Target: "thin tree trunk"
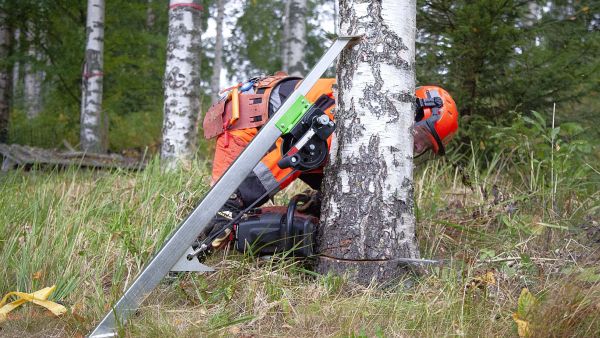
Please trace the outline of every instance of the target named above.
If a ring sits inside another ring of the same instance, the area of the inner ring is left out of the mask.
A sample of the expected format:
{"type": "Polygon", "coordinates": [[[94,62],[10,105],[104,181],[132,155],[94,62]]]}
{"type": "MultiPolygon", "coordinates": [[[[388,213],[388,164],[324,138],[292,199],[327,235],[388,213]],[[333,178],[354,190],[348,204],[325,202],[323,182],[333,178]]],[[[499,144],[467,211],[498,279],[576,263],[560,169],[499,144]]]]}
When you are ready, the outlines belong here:
{"type": "Polygon", "coordinates": [[[338,0],[334,0],[333,12],[334,30],[334,34],[336,34],[337,36],[339,29],[339,13],[338,0]]]}
{"type": "Polygon", "coordinates": [[[173,169],[179,164],[188,165],[192,160],[197,150],[197,123],[200,106],[200,62],[201,40],[201,9],[200,0],[171,0],[169,14],[169,30],[167,50],[167,57],[164,83],[165,91],[164,114],[161,155],[163,166],[167,169],[173,169]]]}
{"type": "MultiPolygon", "coordinates": [[[[534,27],[540,18],[541,14],[541,8],[536,1],[529,1],[527,5],[528,6],[528,10],[525,15],[524,22],[525,27],[530,29],[534,27]]],[[[534,40],[534,45],[539,46],[541,42],[540,36],[535,35],[534,40]]]]}
{"type": "Polygon", "coordinates": [[[306,38],[306,23],[307,7],[306,0],[291,0],[291,3],[289,11],[289,26],[290,24],[289,36],[287,45],[288,51],[288,65],[290,75],[299,76],[306,75],[307,67],[305,60],[306,38]]]}
{"type": "Polygon", "coordinates": [[[39,70],[42,57],[36,45],[37,43],[35,35],[36,34],[32,22],[28,22],[26,34],[28,62],[25,64],[24,85],[24,98],[27,117],[29,119],[37,117],[42,109],[41,96],[41,89],[44,76],[43,71],[39,70]]]}
{"type": "Polygon", "coordinates": [[[524,16],[524,25],[527,27],[532,27],[537,21],[539,17],[540,13],[540,7],[537,3],[536,1],[530,1],[526,4],[528,9],[524,16]]]}
{"type": "Polygon", "coordinates": [[[340,4],[341,35],[365,34],[363,40],[357,45],[343,53],[338,63],[337,74],[338,85],[336,146],[332,147],[332,158],[325,174],[322,220],[317,237],[317,250],[321,255],[316,269],[322,273],[349,274],[351,279],[365,285],[374,280],[378,283],[392,282],[408,271],[407,266],[393,259],[398,258],[419,258],[419,253],[415,233],[415,219],[413,209],[413,140],[411,129],[414,120],[416,0],[373,1],[361,2],[342,0],[340,4]]]}
{"type": "Polygon", "coordinates": [[[215,53],[213,65],[213,71],[211,79],[212,104],[218,100],[220,87],[220,81],[222,65],[223,43],[223,24],[224,16],[225,0],[217,0],[217,15],[215,19],[216,21],[215,53]]]}
{"type": "Polygon", "coordinates": [[[98,153],[102,153],[106,152],[107,140],[105,134],[106,130],[102,116],[103,74],[104,21],[105,9],[105,5],[104,0],[88,0],[86,29],[87,35],[87,40],[85,54],[85,62],[82,77],[82,96],[80,128],[80,142],[82,150],[86,152],[98,153]]]}
{"type": "Polygon", "coordinates": [[[281,57],[282,65],[281,69],[285,72],[289,72],[289,56],[288,58],[289,50],[290,24],[290,9],[292,0],[287,0],[285,4],[284,16],[282,37],[281,42],[281,57]]]}
{"type": "Polygon", "coordinates": [[[148,31],[152,30],[154,27],[156,19],[156,16],[153,9],[153,0],[147,0],[146,20],[146,27],[148,31]]]}
{"type": "MultiPolygon", "coordinates": [[[[19,93],[20,77],[20,63],[18,60],[13,63],[12,80],[12,90],[13,100],[17,97],[19,93]]],[[[14,29],[14,51],[18,52],[20,48],[21,33],[19,28],[14,29]]]]}
{"type": "Polygon", "coordinates": [[[10,40],[11,36],[9,27],[7,21],[7,15],[0,8],[0,143],[4,143],[8,142],[8,129],[10,109],[10,103],[11,81],[9,64],[7,61],[10,49],[10,40]]]}

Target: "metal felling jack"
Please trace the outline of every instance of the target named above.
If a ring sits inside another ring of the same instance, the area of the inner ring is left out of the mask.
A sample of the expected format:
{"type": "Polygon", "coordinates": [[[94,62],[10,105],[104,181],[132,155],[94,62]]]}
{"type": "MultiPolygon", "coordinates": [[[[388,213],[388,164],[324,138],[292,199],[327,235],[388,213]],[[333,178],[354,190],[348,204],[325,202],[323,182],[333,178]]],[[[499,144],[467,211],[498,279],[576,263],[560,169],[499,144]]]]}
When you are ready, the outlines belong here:
{"type": "Polygon", "coordinates": [[[135,312],[148,295],[152,292],[169,271],[215,271],[195,260],[190,261],[186,258],[196,237],[206,228],[213,217],[275,142],[283,134],[289,132],[305,113],[310,104],[304,97],[323,74],[329,66],[346,47],[360,39],[360,36],[344,36],[337,39],[308,74],[297,89],[290,96],[271,119],[263,126],[261,130],[220,179],[208,192],[200,203],[193,211],[178,227],[125,292],[111,310],[91,333],[88,337],[112,337],[117,335],[117,324],[123,325],[131,313],[135,312]]]}

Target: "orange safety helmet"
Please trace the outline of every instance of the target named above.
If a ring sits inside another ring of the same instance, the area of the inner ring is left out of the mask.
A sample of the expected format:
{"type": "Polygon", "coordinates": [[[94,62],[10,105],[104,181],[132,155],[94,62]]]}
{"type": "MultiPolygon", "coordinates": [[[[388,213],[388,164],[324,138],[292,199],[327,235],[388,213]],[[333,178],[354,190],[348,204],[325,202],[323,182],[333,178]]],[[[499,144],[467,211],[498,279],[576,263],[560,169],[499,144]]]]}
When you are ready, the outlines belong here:
{"type": "Polygon", "coordinates": [[[422,86],[416,88],[416,94],[417,100],[414,131],[414,158],[424,154],[427,150],[432,149],[434,153],[441,155],[445,155],[445,147],[458,129],[458,111],[455,102],[447,91],[440,87],[436,86],[422,86]]]}

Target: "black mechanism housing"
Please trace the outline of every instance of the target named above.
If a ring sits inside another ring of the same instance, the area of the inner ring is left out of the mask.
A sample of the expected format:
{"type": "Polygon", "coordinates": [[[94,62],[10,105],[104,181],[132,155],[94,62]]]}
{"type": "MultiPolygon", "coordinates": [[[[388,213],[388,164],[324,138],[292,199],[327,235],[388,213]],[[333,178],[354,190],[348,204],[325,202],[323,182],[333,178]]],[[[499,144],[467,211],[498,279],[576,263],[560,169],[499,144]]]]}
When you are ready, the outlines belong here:
{"type": "Polygon", "coordinates": [[[309,171],[322,165],[327,158],[328,150],[327,138],[332,134],[335,129],[335,123],[323,112],[335,102],[326,95],[322,95],[289,133],[282,136],[283,141],[282,146],[282,159],[278,162],[278,166],[283,169],[291,167],[301,171],[309,171]],[[311,130],[315,133],[303,146],[297,146],[299,140],[311,130]],[[292,150],[297,147],[297,152],[292,150]],[[325,120],[321,120],[324,116],[325,120]]]}
{"type": "Polygon", "coordinates": [[[241,252],[248,252],[260,255],[271,255],[277,253],[289,252],[295,256],[309,257],[313,255],[313,234],[319,221],[316,217],[300,213],[295,211],[295,202],[292,201],[289,207],[266,207],[254,210],[254,212],[244,217],[236,227],[235,248],[241,252]]]}

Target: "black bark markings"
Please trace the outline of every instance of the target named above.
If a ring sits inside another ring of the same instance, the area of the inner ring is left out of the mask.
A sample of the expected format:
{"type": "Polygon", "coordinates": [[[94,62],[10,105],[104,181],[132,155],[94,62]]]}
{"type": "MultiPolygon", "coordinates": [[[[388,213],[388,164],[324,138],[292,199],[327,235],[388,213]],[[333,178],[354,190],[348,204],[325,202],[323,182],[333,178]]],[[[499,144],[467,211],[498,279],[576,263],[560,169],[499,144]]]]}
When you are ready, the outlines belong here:
{"type": "MultiPolygon", "coordinates": [[[[405,224],[405,217],[412,218],[412,201],[400,198],[399,187],[391,200],[375,197],[384,191],[380,177],[388,175],[388,161],[390,152],[392,165],[397,166],[407,161],[402,158],[398,147],[389,146],[385,149],[386,155],[380,155],[381,139],[376,133],[370,137],[366,146],[359,147],[355,156],[342,160],[342,150],[348,148],[360,138],[364,137],[364,126],[358,123],[362,117],[357,114],[356,105],[366,106],[382,123],[397,123],[400,116],[397,106],[398,102],[414,104],[414,93],[389,91],[376,95],[382,89],[386,74],[382,74],[382,63],[407,71],[414,70],[414,64],[402,60],[399,53],[408,49],[400,37],[392,31],[383,22],[380,1],[340,1],[340,16],[345,20],[342,32],[349,35],[366,32],[365,38],[351,49],[344,51],[338,60],[339,78],[338,86],[343,90],[338,93],[338,119],[345,122],[338,124],[337,138],[338,146],[335,159],[326,170],[324,186],[326,196],[332,194],[337,197],[328,201],[348,203],[351,207],[336,205],[337,210],[332,210],[332,205],[324,202],[322,215],[337,216],[337,219],[328,219],[328,229],[319,228],[317,234],[318,251],[329,257],[320,260],[318,268],[321,272],[328,271],[342,273],[355,269],[360,272],[359,280],[369,282],[373,276],[380,280],[398,275],[398,269],[406,270],[406,265],[388,260],[398,257],[411,257],[411,244],[407,240],[412,234],[402,232],[401,225],[405,224]],[[368,62],[374,79],[372,83],[366,84],[362,95],[348,99],[344,94],[353,88],[352,80],[361,62],[368,62]],[[355,6],[361,3],[369,3],[368,14],[361,18],[356,15],[355,6]],[[333,171],[349,173],[351,167],[351,174],[344,177],[345,183],[329,174],[333,171]],[[368,215],[369,226],[361,226],[360,221],[364,221],[364,215],[368,215]],[[344,184],[351,186],[351,192],[341,192],[344,184]],[[386,247],[389,241],[399,243],[391,247],[386,247]],[[380,225],[388,223],[388,227],[383,230],[380,225]],[[376,263],[370,266],[364,262],[376,263]]],[[[401,185],[409,190],[409,197],[413,189],[409,179],[405,178],[401,185]]],[[[407,125],[401,128],[411,128],[407,125]]]]}

